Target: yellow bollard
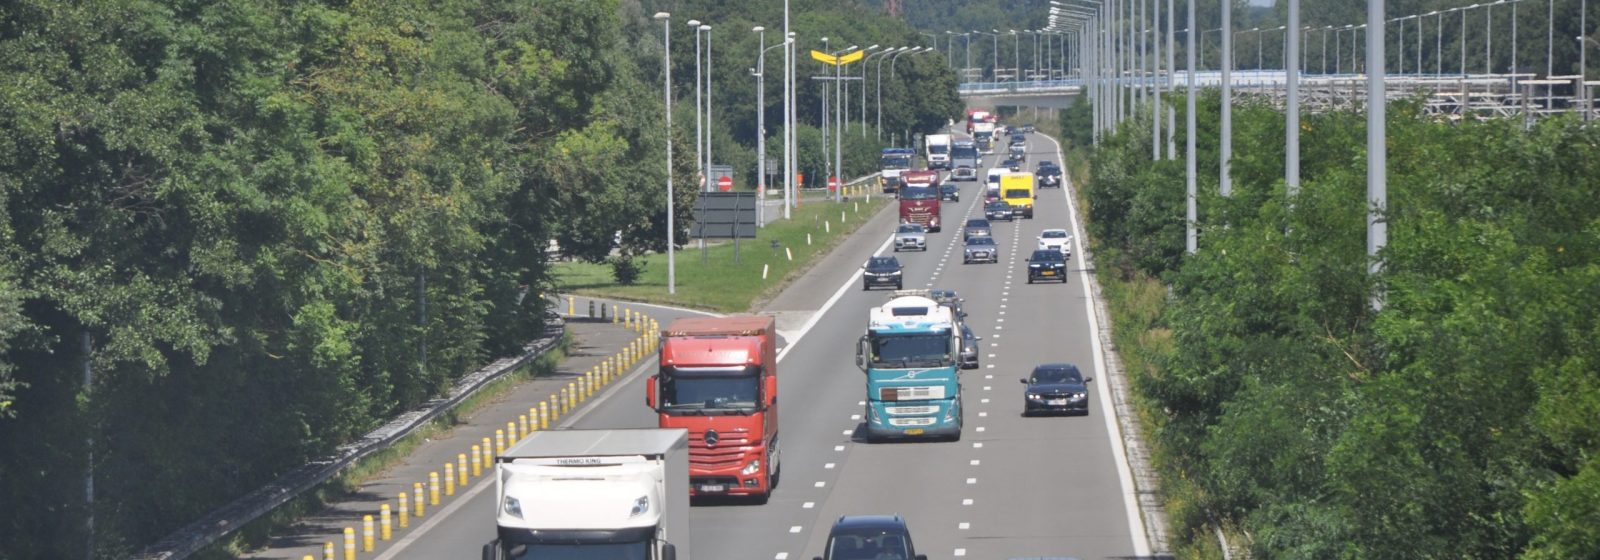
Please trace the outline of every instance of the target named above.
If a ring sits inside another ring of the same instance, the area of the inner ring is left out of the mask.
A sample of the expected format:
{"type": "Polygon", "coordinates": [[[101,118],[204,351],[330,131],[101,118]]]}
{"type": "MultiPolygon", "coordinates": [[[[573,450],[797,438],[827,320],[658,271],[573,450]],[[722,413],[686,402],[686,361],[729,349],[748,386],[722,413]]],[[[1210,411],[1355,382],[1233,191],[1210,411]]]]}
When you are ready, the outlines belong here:
{"type": "Polygon", "coordinates": [[[409,497],[408,493],[403,491],[398,494],[399,506],[399,527],[403,529],[409,527],[409,497]]]}
{"type": "Polygon", "coordinates": [[[335,546],[333,542],[324,542],[323,555],[324,560],[336,560],[335,546]]]}
{"type": "Polygon", "coordinates": [[[612,373],[609,366],[606,362],[602,361],[599,366],[600,371],[602,376],[608,378],[612,378],[612,373]]]}
{"type": "Polygon", "coordinates": [[[550,408],[550,414],[552,421],[557,420],[562,416],[560,405],[560,402],[556,394],[552,394],[549,400],[550,408]]]}
{"type": "Polygon", "coordinates": [[[469,480],[467,457],[465,453],[458,453],[457,462],[457,472],[460,486],[464,488],[467,486],[469,480]]]}
{"type": "Polygon", "coordinates": [[[578,395],[576,382],[569,382],[568,390],[569,404],[569,410],[575,409],[578,404],[578,395]]]}
{"type": "Polygon", "coordinates": [[[633,326],[632,309],[624,309],[624,319],[623,323],[625,327],[631,329],[633,326]]]}
{"type": "Polygon", "coordinates": [[[587,399],[587,382],[585,378],[580,377],[576,379],[577,387],[577,399],[580,403],[587,399]]]}
{"type": "Polygon", "coordinates": [[[346,560],[356,560],[356,539],[354,529],[347,526],[344,530],[344,551],[346,560]]]}
{"type": "Polygon", "coordinates": [[[492,469],[495,458],[491,444],[491,441],[489,437],[483,437],[481,442],[483,453],[483,468],[486,470],[492,469]]]}
{"type": "Polygon", "coordinates": [[[381,505],[380,512],[380,534],[381,540],[386,541],[391,540],[392,536],[391,506],[386,503],[381,505]]]}
{"type": "Polygon", "coordinates": [[[430,472],[429,479],[429,505],[436,506],[440,503],[440,481],[438,472],[430,472]]]}
{"type": "Polygon", "coordinates": [[[484,466],[483,459],[481,452],[481,446],[474,444],[471,448],[472,468],[473,476],[475,477],[480,476],[484,466]]]}
{"type": "Polygon", "coordinates": [[[549,428],[549,412],[548,403],[542,400],[539,404],[539,415],[540,429],[544,430],[549,428]]]}
{"type": "Polygon", "coordinates": [[[414,483],[413,489],[414,493],[415,517],[422,518],[425,514],[425,503],[422,482],[414,483]]]}
{"type": "Polygon", "coordinates": [[[507,447],[508,449],[514,445],[519,439],[517,426],[515,422],[508,422],[506,431],[507,433],[507,447]]]}
{"type": "Polygon", "coordinates": [[[519,432],[525,439],[530,432],[530,428],[528,420],[528,415],[524,414],[519,414],[518,420],[519,424],[519,432]]]}
{"type": "Polygon", "coordinates": [[[575,316],[575,301],[573,296],[568,296],[568,316],[575,316]]]}
{"type": "Polygon", "coordinates": [[[538,431],[544,429],[544,427],[540,425],[539,414],[539,407],[531,405],[528,411],[529,427],[531,431],[538,431]]]}
{"type": "Polygon", "coordinates": [[[505,442],[505,434],[503,429],[497,429],[495,435],[495,453],[496,457],[504,456],[505,442]]]}
{"type": "Polygon", "coordinates": [[[590,391],[590,395],[591,399],[597,387],[601,385],[601,383],[594,372],[591,371],[586,374],[589,383],[590,391]]]}
{"type": "Polygon", "coordinates": [[[444,464],[444,496],[453,496],[455,489],[455,467],[454,463],[448,462],[444,464]]]}
{"type": "Polygon", "coordinates": [[[370,515],[365,515],[363,518],[362,543],[362,552],[372,552],[374,549],[374,518],[370,515]]]}
{"type": "Polygon", "coordinates": [[[614,303],[612,306],[612,323],[615,324],[619,322],[618,313],[618,306],[614,303]]]}

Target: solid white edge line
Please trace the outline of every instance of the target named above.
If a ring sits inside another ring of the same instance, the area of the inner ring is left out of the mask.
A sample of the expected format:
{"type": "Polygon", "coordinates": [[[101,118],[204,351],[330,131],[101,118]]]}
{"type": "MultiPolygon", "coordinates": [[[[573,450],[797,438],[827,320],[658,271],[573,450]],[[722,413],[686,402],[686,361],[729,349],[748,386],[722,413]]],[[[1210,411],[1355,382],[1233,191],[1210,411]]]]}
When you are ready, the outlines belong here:
{"type": "MultiPolygon", "coordinates": [[[[847,290],[853,286],[864,272],[858,269],[852,273],[826,302],[807,321],[796,333],[793,340],[786,340],[786,346],[777,356],[777,360],[781,363],[784,358],[820,320],[843,296],[847,290]]],[[[871,256],[879,256],[890,247],[893,241],[893,236],[891,233],[871,256]]]]}
{"type": "MultiPolygon", "coordinates": [[[[1096,384],[1103,408],[1109,412],[1103,416],[1113,450],[1127,518],[1129,525],[1136,558],[1150,555],[1150,545],[1137,500],[1136,491],[1118,420],[1118,411],[1110,394],[1109,384],[1105,380],[1104,350],[1101,343],[1094,297],[1091,289],[1087,264],[1084,258],[1086,251],[1080,249],[1076,255],[1080,271],[1080,281],[1086,304],[1085,310],[1090,329],[1090,338],[1095,371],[1103,382],[1096,384]]],[[[1038,134],[1056,145],[1056,157],[1061,163],[1063,174],[1063,185],[1060,189],[1066,200],[1074,233],[1082,248],[1087,239],[1078,219],[1075,202],[1070,193],[1072,186],[1065,159],[1058,141],[1042,132],[1038,134]]]]}

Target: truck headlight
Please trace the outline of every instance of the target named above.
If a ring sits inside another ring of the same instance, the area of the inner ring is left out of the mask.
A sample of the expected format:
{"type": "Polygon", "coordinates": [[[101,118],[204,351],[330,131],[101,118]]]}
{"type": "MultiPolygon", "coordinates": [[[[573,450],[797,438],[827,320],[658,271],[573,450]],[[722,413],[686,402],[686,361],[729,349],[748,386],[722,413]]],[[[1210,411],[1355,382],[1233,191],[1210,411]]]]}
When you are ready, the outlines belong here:
{"type": "Polygon", "coordinates": [[[506,496],[503,501],[503,510],[505,514],[513,516],[519,519],[523,518],[520,502],[516,497],[506,496]]]}
{"type": "Polygon", "coordinates": [[[761,461],[758,459],[749,462],[741,471],[741,475],[746,475],[744,476],[752,475],[760,471],[761,467],[761,461]]]}
{"type": "Polygon", "coordinates": [[[629,515],[630,518],[642,515],[648,512],[650,508],[649,500],[648,496],[641,496],[635,500],[629,515]]]}

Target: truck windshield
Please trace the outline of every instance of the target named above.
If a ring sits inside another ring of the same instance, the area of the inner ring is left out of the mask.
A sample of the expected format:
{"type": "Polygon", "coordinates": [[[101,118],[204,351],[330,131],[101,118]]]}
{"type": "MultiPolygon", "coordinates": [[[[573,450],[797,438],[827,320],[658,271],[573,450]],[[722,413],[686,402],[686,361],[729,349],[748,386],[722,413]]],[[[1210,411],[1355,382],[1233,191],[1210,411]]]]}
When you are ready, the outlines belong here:
{"type": "Polygon", "coordinates": [[[1004,194],[1004,198],[1012,199],[1017,198],[1027,198],[1031,196],[1030,190],[1025,189],[1007,189],[1004,194]]]}
{"type": "Polygon", "coordinates": [[[872,351],[872,366],[880,368],[931,367],[945,366],[952,363],[951,337],[941,334],[921,334],[917,335],[901,335],[873,336],[870,342],[872,351]]]}
{"type": "Polygon", "coordinates": [[[938,154],[943,154],[949,152],[949,146],[940,144],[934,144],[929,147],[931,153],[938,154]]]}
{"type": "Polygon", "coordinates": [[[759,367],[711,367],[703,368],[681,367],[663,367],[661,373],[662,406],[669,411],[692,411],[697,412],[751,409],[757,407],[759,400],[759,367]]]}
{"type": "Polygon", "coordinates": [[[505,557],[509,560],[585,560],[596,559],[619,560],[651,560],[651,547],[649,541],[630,543],[557,544],[515,544],[510,546],[505,557]]]}
{"type": "Polygon", "coordinates": [[[926,186],[908,186],[901,191],[900,196],[901,200],[933,200],[937,198],[937,193],[934,188],[926,186]]]}
{"type": "Polygon", "coordinates": [[[976,147],[955,147],[952,152],[952,158],[970,158],[975,159],[979,156],[976,147]]]}
{"type": "Polygon", "coordinates": [[[881,156],[880,165],[882,169],[908,169],[910,166],[910,156],[898,155],[900,156],[881,156]]]}

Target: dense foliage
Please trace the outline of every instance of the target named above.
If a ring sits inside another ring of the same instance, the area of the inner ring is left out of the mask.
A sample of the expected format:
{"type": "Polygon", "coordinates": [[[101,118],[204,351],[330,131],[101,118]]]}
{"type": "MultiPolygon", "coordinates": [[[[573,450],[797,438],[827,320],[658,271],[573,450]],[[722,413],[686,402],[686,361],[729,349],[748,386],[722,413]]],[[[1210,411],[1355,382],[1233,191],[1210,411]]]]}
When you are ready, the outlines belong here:
{"type": "MultiPolygon", "coordinates": [[[[0,504],[0,558],[81,557],[92,512],[98,556],[117,558],[437,394],[457,376],[519,347],[541,328],[549,277],[545,248],[554,238],[566,255],[591,261],[607,260],[621,231],[623,256],[662,248],[666,211],[660,30],[639,0],[430,1],[208,0],[170,2],[17,0],[0,9],[0,265],[0,504]],[[84,475],[93,468],[97,499],[91,511],[84,503],[84,475]]],[[[753,37],[739,21],[759,15],[770,28],[782,18],[730,6],[716,8],[726,20],[725,71],[715,74],[718,152],[754,161],[753,85],[743,62],[754,60],[753,37]]],[[[884,84],[885,107],[884,126],[921,132],[959,110],[948,71],[930,60],[901,60],[897,78],[884,84]]],[[[694,198],[692,44],[681,31],[674,42],[677,225],[686,230],[694,198]]],[[[818,30],[884,43],[914,33],[863,8],[838,8],[797,16],[809,42],[818,30]]],[[[768,122],[777,122],[780,79],[768,79],[768,122]]],[[[851,151],[872,151],[857,128],[851,151]]]]}
{"type": "Polygon", "coordinates": [[[1200,105],[1200,251],[1184,255],[1184,161],[1150,161],[1147,124],[1132,121],[1095,148],[1086,196],[1100,264],[1114,280],[1159,277],[1171,290],[1164,307],[1145,324],[1118,325],[1133,330],[1149,365],[1134,380],[1157,420],[1156,439],[1169,485],[1188,487],[1186,501],[1171,512],[1181,536],[1192,542],[1212,541],[1211,516],[1233,527],[1262,558],[1600,558],[1600,390],[1600,320],[1594,312],[1600,299],[1600,130],[1565,118],[1542,121],[1526,131],[1516,120],[1453,123],[1428,120],[1412,106],[1393,104],[1388,125],[1389,237],[1378,282],[1369,277],[1365,246],[1365,114],[1310,114],[1302,119],[1302,191],[1287,201],[1283,180],[1283,114],[1267,106],[1235,108],[1234,198],[1217,197],[1217,96],[1209,94],[1200,105]],[[1368,306],[1374,296],[1385,301],[1381,313],[1368,306]]]}

